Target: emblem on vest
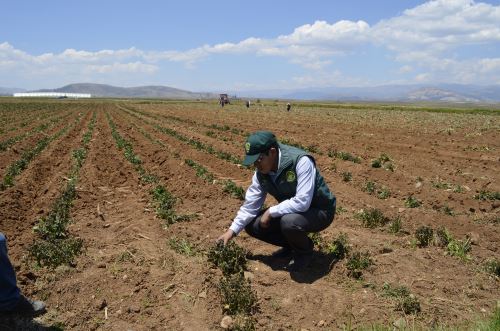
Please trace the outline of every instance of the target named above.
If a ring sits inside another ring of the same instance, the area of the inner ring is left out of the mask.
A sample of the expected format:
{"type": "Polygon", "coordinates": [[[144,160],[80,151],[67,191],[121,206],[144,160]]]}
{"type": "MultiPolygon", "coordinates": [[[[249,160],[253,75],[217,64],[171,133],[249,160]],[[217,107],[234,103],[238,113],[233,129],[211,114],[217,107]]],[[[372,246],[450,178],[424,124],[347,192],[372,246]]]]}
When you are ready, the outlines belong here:
{"type": "Polygon", "coordinates": [[[250,150],[250,142],[246,142],[245,147],[246,152],[247,154],[250,150]]]}
{"type": "Polygon", "coordinates": [[[296,175],[294,171],[290,170],[286,172],[286,178],[287,182],[294,182],[296,179],[296,175]]]}

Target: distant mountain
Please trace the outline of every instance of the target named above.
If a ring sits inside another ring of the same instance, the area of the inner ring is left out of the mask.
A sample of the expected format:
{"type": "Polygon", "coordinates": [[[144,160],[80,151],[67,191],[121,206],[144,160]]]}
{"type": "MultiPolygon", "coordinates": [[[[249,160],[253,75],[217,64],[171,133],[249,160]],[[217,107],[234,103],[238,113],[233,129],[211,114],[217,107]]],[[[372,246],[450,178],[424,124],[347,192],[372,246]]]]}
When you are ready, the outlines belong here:
{"type": "Polygon", "coordinates": [[[369,87],[342,87],[310,88],[290,90],[239,91],[233,93],[247,97],[260,98],[295,99],[302,100],[328,100],[351,101],[399,101],[403,102],[418,101],[451,102],[500,102],[500,85],[485,86],[450,84],[441,84],[436,86],[416,85],[388,85],[369,87]]]}
{"type": "Polygon", "coordinates": [[[199,93],[163,86],[151,86],[127,87],[119,87],[103,84],[81,83],[67,85],[56,89],[45,89],[35,91],[37,92],[55,92],[78,93],[89,93],[94,97],[108,97],[131,98],[160,98],[183,99],[192,99],[213,98],[219,96],[212,93],[199,93]]]}
{"type": "Polygon", "coordinates": [[[14,88],[0,87],[0,95],[3,96],[11,96],[13,93],[24,92],[27,90],[19,88],[14,88]]]}

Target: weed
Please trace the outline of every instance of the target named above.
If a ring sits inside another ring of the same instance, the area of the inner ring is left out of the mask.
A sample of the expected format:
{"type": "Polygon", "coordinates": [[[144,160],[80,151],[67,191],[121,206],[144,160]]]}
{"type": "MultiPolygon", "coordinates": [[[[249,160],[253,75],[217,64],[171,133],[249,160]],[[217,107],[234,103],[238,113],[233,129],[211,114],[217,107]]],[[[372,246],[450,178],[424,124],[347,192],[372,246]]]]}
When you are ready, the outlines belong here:
{"type": "Polygon", "coordinates": [[[240,200],[244,200],[245,198],[245,192],[243,188],[239,186],[238,186],[231,180],[226,180],[224,183],[224,187],[223,191],[230,194],[231,196],[239,199],[240,200]]]}
{"type": "Polygon", "coordinates": [[[337,238],[327,245],[326,249],[327,253],[332,255],[334,258],[339,260],[344,258],[349,253],[350,249],[350,247],[348,243],[348,239],[347,234],[343,233],[340,233],[337,237],[337,238]]]}
{"type": "Polygon", "coordinates": [[[196,215],[177,215],[174,210],[174,206],[177,200],[166,188],[161,185],[157,185],[150,193],[152,194],[153,198],[156,203],[156,211],[158,216],[166,221],[167,226],[178,222],[189,221],[196,217],[196,215]]]}
{"type": "Polygon", "coordinates": [[[494,275],[498,277],[500,277],[500,262],[498,259],[494,258],[493,259],[486,261],[484,265],[485,271],[494,275]]]}
{"type": "Polygon", "coordinates": [[[239,273],[222,279],[218,285],[218,288],[221,294],[225,313],[232,315],[244,314],[247,315],[251,314],[256,311],[257,298],[248,281],[244,278],[243,274],[239,273]]]}
{"type": "Polygon", "coordinates": [[[483,200],[481,201],[492,200],[500,200],[500,192],[491,192],[483,190],[481,190],[478,194],[474,195],[474,199],[483,200]]]}
{"type": "Polygon", "coordinates": [[[193,245],[188,241],[184,239],[172,238],[169,241],[169,246],[176,252],[183,255],[190,256],[195,256],[197,253],[197,251],[194,245],[193,245]]]}
{"type": "Polygon", "coordinates": [[[462,193],[464,192],[464,188],[460,185],[458,184],[454,186],[453,191],[453,192],[458,193],[462,193]]]}
{"type": "Polygon", "coordinates": [[[382,226],[389,222],[389,219],[383,215],[383,214],[379,209],[371,208],[367,210],[362,210],[354,216],[361,221],[364,227],[370,228],[374,228],[380,226],[382,226]]]}
{"type": "Polygon", "coordinates": [[[369,252],[362,253],[360,252],[356,252],[348,257],[346,266],[348,270],[348,275],[359,280],[362,276],[362,271],[374,263],[370,257],[369,252]]]}
{"type": "Polygon", "coordinates": [[[312,241],[314,245],[314,246],[319,247],[323,247],[324,243],[323,239],[321,236],[320,232],[317,232],[313,233],[308,233],[308,236],[312,241]]]}
{"type": "Polygon", "coordinates": [[[436,244],[441,247],[447,247],[447,245],[454,239],[445,227],[440,227],[436,232],[436,244]]]}
{"type": "Polygon", "coordinates": [[[422,202],[420,201],[412,195],[411,195],[405,199],[405,206],[409,208],[416,208],[421,206],[422,202]]]}
{"type": "Polygon", "coordinates": [[[370,194],[373,194],[375,192],[376,188],[376,184],[374,182],[370,181],[368,181],[363,188],[364,191],[370,194]]]}
{"type": "Polygon", "coordinates": [[[446,205],[442,207],[443,214],[444,212],[445,214],[450,216],[454,216],[454,212],[452,208],[446,205]]]}
{"type": "Polygon", "coordinates": [[[390,297],[396,300],[396,304],[395,309],[402,311],[406,314],[416,314],[421,310],[419,301],[414,295],[410,293],[409,289],[405,286],[393,286],[385,282],[382,288],[384,296],[390,297]]]}
{"type": "Polygon", "coordinates": [[[243,249],[233,242],[232,241],[225,245],[221,242],[219,242],[209,250],[208,255],[208,261],[212,263],[219,268],[220,268],[224,275],[229,275],[237,273],[242,273],[246,268],[247,261],[246,257],[246,253],[243,249]]]}
{"type": "Polygon", "coordinates": [[[396,234],[400,232],[402,228],[402,222],[400,216],[398,215],[397,217],[390,221],[389,229],[390,233],[396,234]]]}
{"type": "Polygon", "coordinates": [[[447,247],[447,251],[450,255],[455,256],[461,259],[462,260],[470,260],[470,256],[467,253],[471,251],[472,247],[471,246],[471,240],[468,236],[463,241],[461,240],[453,239],[448,243],[447,247]]]}
{"type": "Polygon", "coordinates": [[[344,172],[340,175],[342,175],[342,178],[344,182],[350,182],[352,180],[352,176],[351,172],[344,172]]]}
{"type": "Polygon", "coordinates": [[[417,241],[417,243],[416,243],[418,247],[426,247],[432,242],[433,236],[433,230],[431,227],[425,226],[420,226],[415,232],[415,237],[417,241]]]}
{"type": "Polygon", "coordinates": [[[336,209],[336,214],[340,215],[341,214],[347,212],[347,209],[341,206],[337,206],[336,209]]]}
{"type": "Polygon", "coordinates": [[[379,156],[379,158],[372,160],[371,166],[374,168],[380,168],[382,167],[387,170],[394,171],[394,166],[390,158],[387,154],[383,153],[379,156]]]}
{"type": "Polygon", "coordinates": [[[377,197],[381,199],[387,199],[391,194],[390,190],[387,188],[383,187],[382,189],[378,191],[378,193],[377,197]]]}

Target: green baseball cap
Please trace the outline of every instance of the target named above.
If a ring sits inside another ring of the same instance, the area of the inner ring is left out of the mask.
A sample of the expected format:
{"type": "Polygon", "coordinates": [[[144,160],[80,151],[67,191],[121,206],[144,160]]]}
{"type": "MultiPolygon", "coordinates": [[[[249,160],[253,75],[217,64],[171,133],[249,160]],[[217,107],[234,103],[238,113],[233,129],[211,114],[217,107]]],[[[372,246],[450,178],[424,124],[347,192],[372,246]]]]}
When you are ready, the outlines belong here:
{"type": "Polygon", "coordinates": [[[245,146],[245,150],[246,154],[242,164],[248,166],[254,163],[259,157],[261,153],[268,151],[271,146],[277,143],[276,137],[272,132],[266,131],[257,131],[248,137],[245,146]]]}

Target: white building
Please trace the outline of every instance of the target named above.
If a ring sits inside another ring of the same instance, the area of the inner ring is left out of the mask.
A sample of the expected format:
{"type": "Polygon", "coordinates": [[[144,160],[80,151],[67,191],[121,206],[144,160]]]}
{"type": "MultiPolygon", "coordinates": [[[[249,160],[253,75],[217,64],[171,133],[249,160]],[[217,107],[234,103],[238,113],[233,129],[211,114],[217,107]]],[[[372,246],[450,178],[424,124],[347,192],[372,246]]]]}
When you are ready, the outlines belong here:
{"type": "Polygon", "coordinates": [[[13,96],[16,97],[40,97],[59,98],[91,98],[91,94],[77,93],[52,92],[26,92],[22,93],[14,93],[13,96]]]}

